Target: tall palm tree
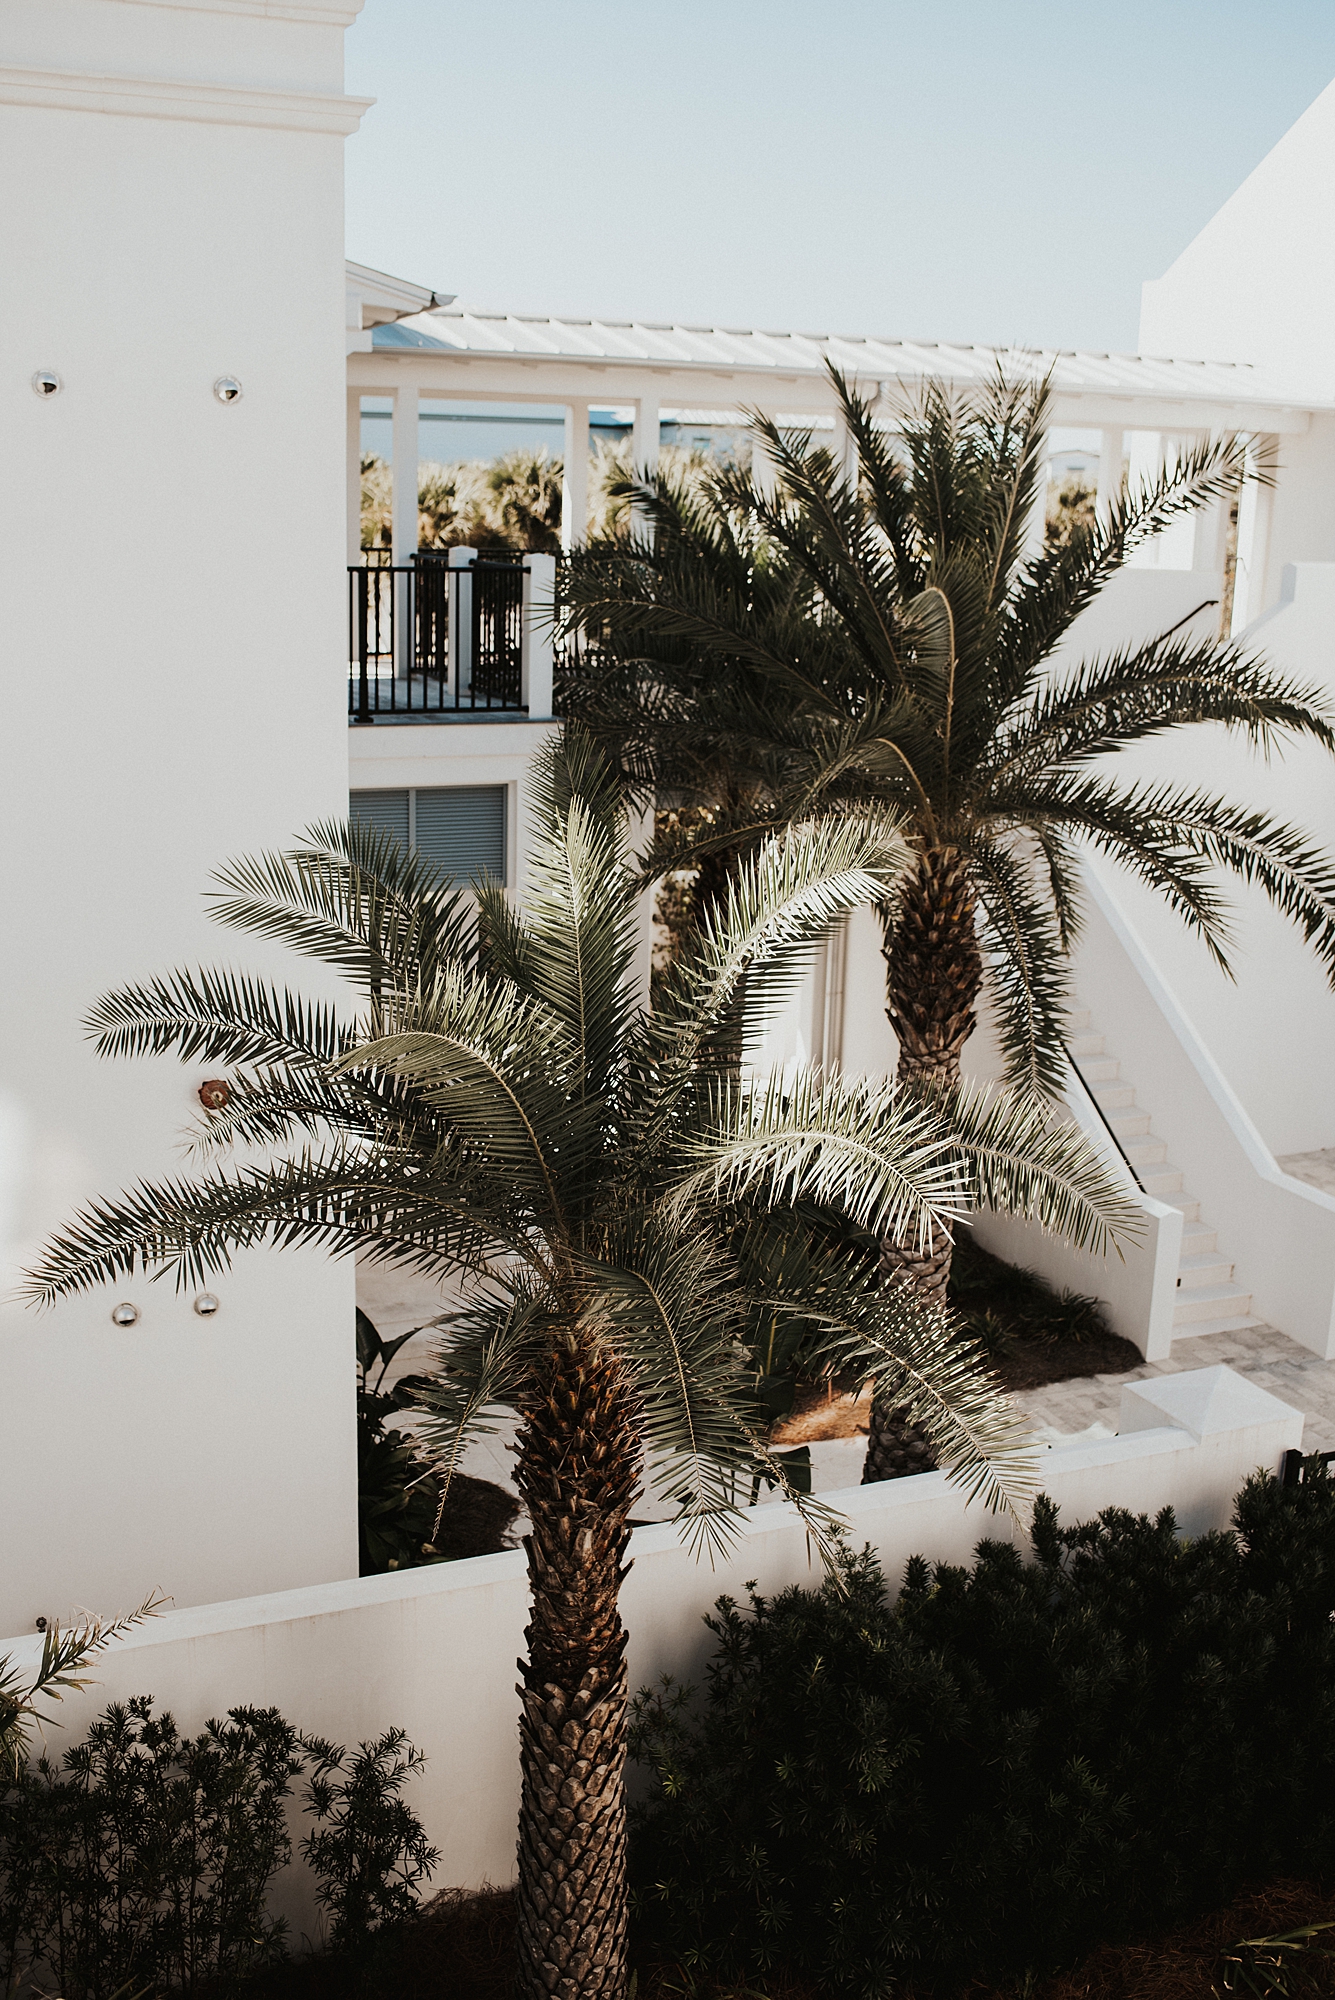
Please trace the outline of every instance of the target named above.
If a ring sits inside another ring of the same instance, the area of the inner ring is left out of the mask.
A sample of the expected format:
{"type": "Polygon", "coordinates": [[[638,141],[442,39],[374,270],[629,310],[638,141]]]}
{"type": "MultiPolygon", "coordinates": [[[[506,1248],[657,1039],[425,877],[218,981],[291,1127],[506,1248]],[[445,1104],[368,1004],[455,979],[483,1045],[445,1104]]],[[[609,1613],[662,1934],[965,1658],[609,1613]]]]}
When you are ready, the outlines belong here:
{"type": "MultiPolygon", "coordinates": [[[[802,1076],[746,1085],[716,1050],[732,1047],[743,987],[749,1024],[788,989],[796,958],[856,903],[886,895],[907,854],[891,821],[850,819],[780,834],[750,856],[647,1015],[634,981],[636,884],[624,842],[622,798],[599,751],[577,736],[554,749],[535,774],[537,834],[522,909],[485,881],[473,897],[448,892],[421,862],[365,829],[319,828],[294,852],[234,864],[220,875],[219,920],[334,965],[362,995],[356,1019],[229,971],[179,971],[106,996],[90,1020],[103,1054],[167,1053],[229,1066],[231,1100],[200,1131],[202,1152],[251,1145],[252,1154],[88,1206],[49,1246],[31,1284],[42,1301],[94,1288],[143,1266],[189,1286],[224,1268],[236,1246],[307,1243],[405,1265],[465,1293],[444,1334],[427,1405],[432,1449],[447,1479],[467,1439],[506,1406],[520,1413],[517,1481],[530,1513],[531,1616],[522,1672],[518,1991],[524,1996],[621,1997],[626,1989],[625,1807],[627,1682],[619,1604],[633,1500],[648,1455],[692,1536],[718,1541],[755,1478],[786,1486],[740,1353],[774,1314],[803,1315],[814,1370],[883,1384],[927,1428],[954,1475],[995,1504],[1019,1505],[1029,1476],[1019,1425],[967,1347],[909,1286],[886,1289],[827,1223],[921,1235],[977,1198],[1041,1217],[1095,1248],[1129,1220],[1120,1194],[1080,1139],[1024,1100],[970,1098],[943,1114],[881,1086],[802,1076]]],[[[824,1547],[832,1522],[818,1503],[790,1492],[824,1547]]]]}
{"type": "MultiPolygon", "coordinates": [[[[1056,657],[1075,620],[1145,541],[1177,518],[1234,493],[1245,472],[1245,446],[1232,437],[1198,446],[1138,492],[1121,491],[1103,521],[1075,523],[1048,547],[1030,552],[1025,539],[1044,459],[1049,388],[998,379],[969,395],[932,383],[885,429],[861,394],[830,370],[858,460],[855,479],[828,449],[757,416],[750,427],[778,475],[773,494],[733,468],[691,493],[663,480],[634,494],[655,535],[632,546],[593,542],[571,558],[565,583],[566,625],[582,637],[565,690],[566,705],[615,755],[642,796],[708,808],[711,822],[690,841],[660,840],[645,859],[650,873],[742,853],[779,823],[858,808],[901,812],[914,864],[883,905],[888,1006],[905,1084],[954,1084],[986,989],[1013,1086],[1051,1094],[1062,1084],[1068,955],[1080,923],[1078,846],[1101,850],[1159,892],[1227,969],[1227,923],[1217,870],[1260,885],[1335,972],[1335,869],[1299,830],[1199,788],[1118,777],[1110,755],[1146,738],[1208,722],[1243,733],[1265,753],[1287,735],[1335,747],[1330,706],[1319,692],[1278,676],[1241,647],[1171,631],[1081,664],[1056,657]]],[[[926,1242],[887,1241],[886,1265],[941,1293],[948,1276],[952,1238],[942,1226],[926,1242]]]]}

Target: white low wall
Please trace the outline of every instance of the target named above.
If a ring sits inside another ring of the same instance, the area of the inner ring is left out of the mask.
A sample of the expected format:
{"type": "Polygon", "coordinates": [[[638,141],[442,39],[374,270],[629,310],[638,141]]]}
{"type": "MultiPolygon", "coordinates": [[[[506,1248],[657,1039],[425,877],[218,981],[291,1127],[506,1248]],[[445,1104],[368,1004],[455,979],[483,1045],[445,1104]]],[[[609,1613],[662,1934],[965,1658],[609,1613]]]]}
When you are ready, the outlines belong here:
{"type": "Polygon", "coordinates": [[[1183,1226],[1182,1212],[1146,1193],[1138,1187],[1078,1075],[1070,1074],[1064,1101],[1070,1114],[1139,1211],[1139,1229],[1101,1257],[1076,1249],[1063,1239],[1011,1216],[985,1210],[970,1217],[970,1227],[981,1245],[998,1257],[1036,1272],[1057,1290],[1067,1289],[1100,1299],[1113,1330],[1134,1344],[1148,1362],[1166,1358],[1170,1351],[1183,1226]]]}
{"type": "Polygon", "coordinates": [[[1093,997],[1099,1026],[1105,1027],[1174,1163],[1184,1170],[1186,1190],[1200,1200],[1203,1219],[1217,1230],[1220,1248],[1235,1261],[1235,1280],[1252,1292],[1255,1313],[1326,1360],[1335,1356],[1335,1198],[1284,1173],[1140,938],[1120,910],[1101,864],[1087,861],[1087,922],[1078,949],[1078,984],[1082,997],[1093,997]]]}
{"type": "MultiPolygon", "coordinates": [[[[410,1796],[443,1856],[438,1885],[511,1880],[518,1792],[515,1663],[522,1649],[527,1597],[524,1555],[515,1551],[398,1575],[356,1580],[168,1613],[142,1627],[105,1657],[95,1686],[61,1705],[54,1746],[76,1740],[107,1701],[151,1692],[189,1731],[237,1704],[275,1705],[298,1726],[350,1743],[400,1723],[431,1760],[410,1796]]],[[[1171,1505],[1189,1534],[1226,1524],[1234,1494],[1257,1465],[1272,1469],[1301,1438],[1302,1415],[1224,1367],[1138,1382],[1123,1395],[1123,1436],[1051,1449],[1042,1456],[1041,1481],[1070,1524],[1113,1504],[1149,1513],[1171,1505]]],[[[670,1524],[637,1529],[624,1597],[633,1688],[664,1674],[698,1678],[712,1645],[701,1618],[724,1591],[742,1598],[752,1578],[763,1593],[818,1578],[796,1511],[784,1503],[747,1512],[734,1550],[714,1567],[696,1561],[670,1524]]],[[[1013,1524],[966,1502],[943,1474],[934,1473],[824,1496],[845,1518],[854,1547],[870,1542],[894,1582],[913,1553],[962,1564],[982,1538],[1018,1539],[1013,1524]]],[[[308,1880],[294,1868],[278,1897],[298,1934],[315,1932],[308,1880]]],[[[34,1665],[41,1643],[30,1635],[0,1648],[34,1665]]]]}

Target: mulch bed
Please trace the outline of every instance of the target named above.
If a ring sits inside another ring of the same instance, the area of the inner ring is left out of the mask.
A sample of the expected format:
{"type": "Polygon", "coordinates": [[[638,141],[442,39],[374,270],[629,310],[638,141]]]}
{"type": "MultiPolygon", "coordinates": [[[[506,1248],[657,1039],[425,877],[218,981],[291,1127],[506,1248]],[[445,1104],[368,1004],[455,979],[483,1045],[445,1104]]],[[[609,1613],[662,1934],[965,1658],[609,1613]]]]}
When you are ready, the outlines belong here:
{"type": "MultiPolygon", "coordinates": [[[[1309,1881],[1279,1881],[1156,1939],[1100,1947],[1075,1968],[1052,1977],[1001,1988],[977,1982],[949,2000],[1211,2000],[1211,1996],[1335,1996],[1335,1959],[1310,1949],[1289,1962],[1282,1985],[1268,1985],[1263,1969],[1226,1986],[1225,1956],[1242,1940],[1272,1937],[1307,1925],[1335,1921],[1335,1892],[1309,1881]]],[[[510,2000],[514,1897],[508,1890],[491,1890],[472,1895],[448,1889],[431,1900],[418,1920],[382,1940],[366,1958],[314,1957],[276,1967],[246,1983],[244,2000],[371,2000],[371,1996],[392,1995],[394,2000],[510,2000]]],[[[644,1967],[637,1978],[637,2000],[679,2000],[690,1992],[705,2000],[824,2000],[826,1996],[805,1982],[770,1979],[761,1987],[711,1990],[672,1968],[644,1967]]],[[[946,1995],[906,1990],[903,2000],[946,2000],[946,1995]]]]}

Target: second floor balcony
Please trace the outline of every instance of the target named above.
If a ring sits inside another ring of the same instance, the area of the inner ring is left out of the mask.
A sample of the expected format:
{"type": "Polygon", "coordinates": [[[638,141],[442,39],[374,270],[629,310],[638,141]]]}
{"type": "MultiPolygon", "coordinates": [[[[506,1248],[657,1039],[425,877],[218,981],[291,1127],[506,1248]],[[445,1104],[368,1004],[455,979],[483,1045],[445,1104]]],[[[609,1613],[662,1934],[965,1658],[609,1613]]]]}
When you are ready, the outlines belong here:
{"type": "Polygon", "coordinates": [[[348,570],[348,718],[351,725],[401,721],[436,722],[504,715],[546,719],[551,713],[555,560],[551,555],[454,549],[418,552],[406,565],[381,560],[373,549],[348,570]]]}

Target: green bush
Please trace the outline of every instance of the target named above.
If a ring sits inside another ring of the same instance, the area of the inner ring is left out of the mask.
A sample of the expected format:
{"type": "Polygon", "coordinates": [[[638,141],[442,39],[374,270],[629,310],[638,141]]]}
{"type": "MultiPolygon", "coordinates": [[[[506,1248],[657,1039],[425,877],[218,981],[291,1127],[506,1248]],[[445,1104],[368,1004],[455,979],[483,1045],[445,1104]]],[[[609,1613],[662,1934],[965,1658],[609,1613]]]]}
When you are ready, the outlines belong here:
{"type": "Polygon", "coordinates": [[[0,1797],[0,1983],[7,1985],[34,1967],[44,1968],[58,1992],[78,2000],[109,2000],[115,1994],[165,1986],[191,1993],[205,1981],[229,1982],[284,1953],[285,1925],[264,1913],[268,1883],[291,1854],[283,1804],[299,1766],[296,1734],[275,1710],[236,1709],[193,1739],[181,1738],[169,1713],[153,1717],[151,1697],[109,1706],[83,1743],[67,1751],[58,1770],[46,1758],[20,1767],[0,1797]]]}
{"type": "Polygon", "coordinates": [[[67,1751],[58,1769],[45,1758],[0,1772],[0,1993],[31,1985],[76,2000],[111,2000],[167,1991],[226,1993],[249,1973],[286,1955],[286,1924],[265,1912],[268,1886],[291,1857],[286,1805],[294,1777],[313,1759],[304,1808],[316,1823],[301,1849],[317,1880],[316,1902],[333,1917],[329,1942],[335,1950],[357,1947],[388,1922],[408,1917],[417,1909],[417,1889],[440,1860],[400,1793],[425,1760],[397,1728],[351,1754],[318,1738],[301,1738],[276,1710],[235,1709],[193,1739],[181,1737],[170,1714],[154,1715],[150,1696],[109,1706],[82,1743],[67,1751]]]}
{"type": "Polygon", "coordinates": [[[1033,1564],[1007,1545],[982,1542],[972,1570],[912,1560],[895,1604],[869,1551],[822,1588],[752,1599],[749,1615],[724,1598],[710,1624],[719,1642],[702,1702],[670,1685],[637,1703],[635,1753],[651,1768],[651,1791],[637,1813],[634,1860],[639,1916],[650,1948],[721,1977],[752,1978],[783,1968],[837,1992],[878,1996],[907,1974],[928,1985],[1051,1968],[1097,1942],[1218,1904],[1248,1878],[1330,1868],[1335,1855],[1335,1490],[1312,1466],[1304,1483],[1289,1490],[1258,1474],[1238,1496],[1234,1531],[1180,1541],[1170,1511],[1153,1520],[1112,1509],[1087,1525],[1062,1530],[1050,1501],[1036,1508],[1033,1564]]]}
{"type": "Polygon", "coordinates": [[[318,1878],[317,1903],[331,1918],[328,1943],[335,1950],[358,1950],[378,1931],[413,1915],[418,1908],[418,1888],[439,1864],[440,1853],[428,1844],[422,1823],[398,1794],[426,1760],[408,1741],[403,1731],[393,1727],[372,1743],[362,1742],[355,1753],[318,1738],[305,1738],[304,1747],[315,1759],[305,1804],[318,1827],[302,1841],[302,1854],[318,1878]]]}

